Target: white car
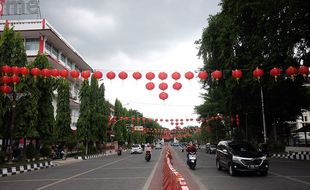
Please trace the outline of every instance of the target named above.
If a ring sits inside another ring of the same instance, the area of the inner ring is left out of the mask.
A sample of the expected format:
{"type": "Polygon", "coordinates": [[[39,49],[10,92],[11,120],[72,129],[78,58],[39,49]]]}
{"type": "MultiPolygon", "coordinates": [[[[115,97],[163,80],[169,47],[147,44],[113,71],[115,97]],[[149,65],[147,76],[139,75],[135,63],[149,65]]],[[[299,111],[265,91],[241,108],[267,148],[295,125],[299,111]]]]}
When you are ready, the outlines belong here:
{"type": "Polygon", "coordinates": [[[161,143],[160,145],[159,143],[155,145],[155,149],[162,149],[161,143]]]}
{"type": "Polygon", "coordinates": [[[137,144],[133,144],[131,148],[131,154],[138,153],[138,154],[142,154],[143,153],[143,149],[142,149],[141,145],[137,144]]]}

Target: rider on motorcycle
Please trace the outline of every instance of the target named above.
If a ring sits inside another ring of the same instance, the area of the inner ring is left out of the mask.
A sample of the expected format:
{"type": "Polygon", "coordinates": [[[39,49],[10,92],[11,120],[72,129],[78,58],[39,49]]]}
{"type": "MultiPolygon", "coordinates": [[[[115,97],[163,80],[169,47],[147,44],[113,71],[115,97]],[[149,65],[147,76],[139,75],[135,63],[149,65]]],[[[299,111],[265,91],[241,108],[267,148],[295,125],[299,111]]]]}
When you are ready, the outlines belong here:
{"type": "Polygon", "coordinates": [[[152,149],[152,148],[149,143],[148,143],[145,148],[145,150],[146,154],[148,150],[151,155],[152,149]]]}
{"type": "Polygon", "coordinates": [[[187,154],[187,159],[189,154],[191,152],[196,153],[197,151],[196,146],[191,142],[190,141],[186,148],[187,154]]]}

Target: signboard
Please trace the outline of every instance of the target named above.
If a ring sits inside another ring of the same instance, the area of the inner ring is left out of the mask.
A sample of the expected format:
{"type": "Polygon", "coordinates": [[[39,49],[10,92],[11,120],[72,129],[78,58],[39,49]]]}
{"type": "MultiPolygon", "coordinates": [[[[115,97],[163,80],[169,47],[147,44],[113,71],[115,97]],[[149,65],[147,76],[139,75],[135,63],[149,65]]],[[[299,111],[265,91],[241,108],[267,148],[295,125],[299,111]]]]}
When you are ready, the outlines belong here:
{"type": "Polygon", "coordinates": [[[40,11],[39,4],[38,0],[0,0],[0,14],[1,16],[6,15],[6,16],[11,15],[35,15],[39,14],[40,11]]]}
{"type": "Polygon", "coordinates": [[[143,126],[134,126],[134,130],[137,131],[143,131],[143,126]]]}

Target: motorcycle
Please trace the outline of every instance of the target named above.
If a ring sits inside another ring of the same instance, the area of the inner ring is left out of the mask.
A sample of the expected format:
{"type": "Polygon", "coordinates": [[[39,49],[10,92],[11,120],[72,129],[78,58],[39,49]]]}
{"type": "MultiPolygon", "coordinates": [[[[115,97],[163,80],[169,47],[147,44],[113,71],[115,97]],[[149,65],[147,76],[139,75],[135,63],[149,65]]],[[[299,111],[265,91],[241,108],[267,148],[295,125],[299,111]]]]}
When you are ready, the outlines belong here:
{"type": "Polygon", "coordinates": [[[120,147],[118,150],[118,156],[121,156],[122,154],[122,149],[120,147]]]}
{"type": "Polygon", "coordinates": [[[190,168],[190,169],[194,170],[196,166],[197,157],[196,152],[190,152],[188,153],[187,164],[190,168]]]}
{"type": "Polygon", "coordinates": [[[151,152],[150,151],[146,151],[145,159],[148,163],[150,161],[151,157],[151,152]]]}

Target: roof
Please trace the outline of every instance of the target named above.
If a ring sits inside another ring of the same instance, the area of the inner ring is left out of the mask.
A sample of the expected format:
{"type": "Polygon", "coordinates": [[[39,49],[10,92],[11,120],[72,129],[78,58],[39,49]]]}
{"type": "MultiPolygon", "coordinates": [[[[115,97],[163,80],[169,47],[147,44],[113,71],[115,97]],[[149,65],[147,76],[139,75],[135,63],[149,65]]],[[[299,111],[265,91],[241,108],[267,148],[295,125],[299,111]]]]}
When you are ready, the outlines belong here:
{"type": "Polygon", "coordinates": [[[7,21],[10,25],[10,26],[14,27],[14,31],[16,31],[20,32],[23,37],[26,38],[40,38],[40,36],[44,36],[46,37],[48,42],[53,44],[52,45],[57,49],[62,51],[68,58],[82,70],[91,70],[92,72],[92,69],[81,55],[61,36],[59,32],[58,32],[44,19],[37,19],[33,20],[10,20],[8,21],[4,20],[0,20],[0,33],[2,32],[4,27],[7,21]]]}

